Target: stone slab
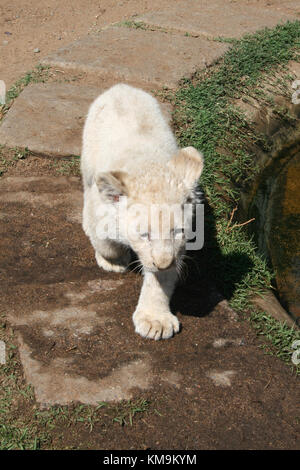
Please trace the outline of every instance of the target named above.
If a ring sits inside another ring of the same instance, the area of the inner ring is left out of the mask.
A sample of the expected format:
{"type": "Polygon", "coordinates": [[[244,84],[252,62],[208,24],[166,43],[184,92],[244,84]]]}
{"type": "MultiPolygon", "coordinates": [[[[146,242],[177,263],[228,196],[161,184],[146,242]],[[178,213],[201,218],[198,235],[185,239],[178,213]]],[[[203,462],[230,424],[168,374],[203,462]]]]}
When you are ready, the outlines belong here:
{"type": "Polygon", "coordinates": [[[212,63],[227,50],[227,45],[219,43],[212,43],[202,39],[183,36],[175,33],[169,34],[164,32],[133,29],[122,27],[111,27],[98,34],[85,37],[61,49],[42,60],[43,64],[49,66],[81,73],[93,74],[99,77],[108,79],[112,77],[117,81],[122,81],[132,84],[139,84],[150,87],[164,87],[175,88],[181,78],[188,76],[197,69],[202,68],[212,63]]]}
{"type": "MultiPolygon", "coordinates": [[[[17,99],[0,126],[0,143],[9,147],[16,147],[27,148],[35,154],[63,157],[81,154],[83,124],[90,105],[95,98],[103,91],[95,87],[76,86],[64,83],[50,83],[46,84],[33,84],[28,86],[17,99]]],[[[161,103],[162,110],[167,120],[171,120],[172,107],[167,103],[161,103]]]]}
{"type": "Polygon", "coordinates": [[[252,299],[252,303],[253,303],[263,311],[267,312],[268,314],[273,316],[277,320],[283,323],[285,322],[288,326],[293,327],[297,327],[297,326],[291,317],[281,305],[273,293],[271,291],[266,293],[262,296],[256,296],[252,299]]]}
{"type": "MultiPolygon", "coordinates": [[[[173,30],[191,34],[195,36],[204,36],[209,38],[226,37],[232,37],[239,38],[245,34],[254,32],[265,27],[272,27],[281,22],[298,19],[297,12],[291,9],[293,5],[289,5],[289,9],[284,10],[275,6],[270,2],[264,6],[242,1],[235,2],[227,0],[207,0],[199,1],[192,0],[184,2],[184,6],[174,5],[170,5],[168,10],[149,13],[134,19],[145,23],[150,26],[169,30],[173,30]]],[[[290,4],[294,4],[297,2],[286,2],[290,4]]],[[[284,7],[285,2],[281,2],[284,7]]],[[[214,45],[209,46],[214,48],[214,45]]],[[[300,8],[298,4],[299,13],[300,8]]]]}
{"type": "MultiPolygon", "coordinates": [[[[264,2],[263,6],[267,7],[270,9],[276,9],[282,11],[286,11],[292,13],[296,15],[300,15],[300,4],[299,0],[284,0],[286,1],[278,0],[264,0],[264,2]]],[[[255,0],[252,0],[252,3],[255,4],[255,0]]]]}
{"type": "Polygon", "coordinates": [[[81,149],[82,130],[87,112],[92,101],[100,94],[101,90],[95,87],[85,87],[62,83],[42,84],[28,85],[16,100],[0,127],[0,143],[10,147],[26,147],[34,153],[55,156],[61,156],[80,155],[81,149]]]}

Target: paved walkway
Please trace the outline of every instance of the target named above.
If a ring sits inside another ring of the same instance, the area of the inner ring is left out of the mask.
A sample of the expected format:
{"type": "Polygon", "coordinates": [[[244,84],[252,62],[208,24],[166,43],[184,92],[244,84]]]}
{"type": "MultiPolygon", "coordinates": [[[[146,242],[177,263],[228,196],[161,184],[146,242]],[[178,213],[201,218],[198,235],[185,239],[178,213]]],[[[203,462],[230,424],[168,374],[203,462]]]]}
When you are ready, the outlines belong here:
{"type": "Polygon", "coordinates": [[[42,64],[58,71],[59,81],[42,85],[34,84],[28,86],[14,104],[0,128],[0,144],[5,144],[11,147],[20,146],[26,147],[39,154],[60,156],[81,155],[81,131],[88,106],[96,95],[113,84],[122,81],[149,90],[167,88],[176,88],[179,80],[200,68],[208,67],[228,49],[229,45],[215,40],[219,38],[237,37],[264,27],[271,27],[279,23],[299,18],[300,10],[298,1],[281,2],[277,0],[271,2],[208,0],[187,0],[182,7],[170,4],[168,10],[145,15],[117,25],[109,25],[98,34],[92,34],[61,49],[42,60],[42,64]],[[74,81],[72,86],[64,80],[71,73],[74,81]]]}
{"type": "MultiPolygon", "coordinates": [[[[183,324],[183,331],[171,340],[158,342],[147,341],[135,334],[131,318],[140,290],[141,279],[133,274],[121,275],[101,272],[96,266],[93,251],[81,228],[81,209],[82,191],[79,177],[19,177],[0,178],[0,196],[1,240],[0,273],[3,292],[1,312],[6,314],[18,335],[20,353],[26,379],[33,384],[37,401],[42,406],[78,401],[89,404],[133,398],[144,393],[163,400],[170,417],[157,432],[166,447],[175,445],[193,448],[295,448],[300,445],[295,414],[298,383],[287,366],[274,357],[265,356],[256,337],[248,325],[237,321],[236,315],[205,277],[195,277],[189,285],[179,289],[173,301],[173,307],[183,324]]],[[[148,90],[176,87],[180,78],[199,68],[209,66],[226,51],[228,45],[213,39],[220,37],[237,37],[265,26],[273,26],[279,22],[299,18],[300,6],[298,1],[279,2],[275,1],[257,7],[254,1],[183,1],[184,6],[133,18],[133,22],[109,26],[99,33],[73,43],[43,59],[42,64],[51,66],[61,77],[80,77],[71,83],[63,80],[29,85],[15,101],[0,127],[0,145],[26,147],[37,154],[56,157],[80,155],[82,126],[89,105],[96,95],[114,83],[121,81],[140,86],[148,90]]]]}

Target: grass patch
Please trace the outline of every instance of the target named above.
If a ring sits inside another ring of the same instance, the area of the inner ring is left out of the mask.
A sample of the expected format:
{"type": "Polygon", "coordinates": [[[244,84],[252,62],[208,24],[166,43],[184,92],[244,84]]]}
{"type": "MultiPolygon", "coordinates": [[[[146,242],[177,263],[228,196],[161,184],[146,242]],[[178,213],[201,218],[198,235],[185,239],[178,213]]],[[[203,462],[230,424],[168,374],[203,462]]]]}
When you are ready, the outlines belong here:
{"type": "Polygon", "coordinates": [[[114,414],[117,414],[111,420],[120,424],[121,426],[130,425],[132,426],[134,417],[138,414],[147,412],[149,408],[149,401],[142,399],[138,399],[140,400],[123,402],[114,409],[114,414]]]}
{"type": "Polygon", "coordinates": [[[117,423],[123,426],[130,425],[132,426],[135,418],[138,413],[144,413],[148,411],[150,402],[141,398],[133,401],[129,400],[120,402],[116,405],[105,402],[99,402],[97,406],[94,406],[79,404],[72,406],[53,406],[46,410],[37,410],[35,413],[35,417],[39,420],[40,424],[50,430],[62,425],[66,425],[70,427],[80,423],[91,433],[95,427],[103,424],[104,419],[107,418],[107,423],[117,423]]]}
{"type": "MultiPolygon", "coordinates": [[[[258,335],[262,335],[268,339],[268,343],[262,346],[266,353],[277,356],[285,362],[290,365],[292,364],[292,356],[296,349],[291,347],[295,341],[299,341],[299,345],[298,349],[300,350],[300,331],[290,327],[283,323],[278,322],[272,317],[264,312],[260,311],[254,309],[251,313],[250,317],[252,324],[258,335]]],[[[298,375],[300,372],[300,364],[295,366],[298,375]]]]}
{"type": "Polygon", "coordinates": [[[80,176],[80,156],[74,156],[66,159],[57,159],[54,163],[53,161],[52,166],[56,171],[58,175],[71,176],[80,176]]]}
{"type": "Polygon", "coordinates": [[[30,154],[29,150],[26,148],[22,150],[23,149],[12,148],[14,149],[8,149],[3,146],[0,145],[0,177],[5,174],[8,170],[10,168],[16,165],[19,160],[23,160],[27,158],[30,154]]]}
{"type": "MultiPolygon", "coordinates": [[[[258,133],[241,110],[234,105],[235,100],[241,99],[246,102],[252,99],[272,107],[272,93],[291,97],[291,75],[285,69],[285,65],[291,60],[300,61],[300,21],[294,21],[279,25],[273,29],[266,29],[232,42],[232,47],[213,68],[198,72],[190,79],[184,79],[174,98],[175,107],[174,120],[177,138],[182,146],[193,145],[205,154],[205,169],[201,178],[201,182],[213,215],[205,218],[210,230],[215,233],[215,241],[207,240],[211,253],[210,274],[218,287],[229,300],[232,307],[242,313],[251,311],[250,298],[271,286],[273,275],[265,261],[257,252],[253,240],[248,236],[246,227],[232,224],[232,216],[236,207],[238,207],[241,190],[251,183],[258,171],[255,155],[253,148],[257,147],[265,153],[272,148],[272,142],[265,136],[258,133]],[[237,280],[237,272],[242,269],[242,259],[249,261],[249,270],[237,280]],[[266,86],[270,89],[270,93],[266,93],[266,86]],[[213,255],[218,250],[219,256],[213,255]]],[[[278,326],[278,336],[287,337],[291,344],[297,335],[295,331],[286,336],[278,326]]],[[[273,344],[277,351],[285,350],[285,343],[274,339],[273,344]]],[[[266,332],[265,321],[261,316],[261,332],[266,332]]],[[[256,328],[260,320],[256,315],[256,328]]],[[[286,113],[280,110],[282,116],[286,113]]],[[[283,356],[278,352],[279,358],[283,356]]]]}
{"type": "Polygon", "coordinates": [[[38,422],[33,418],[34,398],[33,392],[31,387],[25,384],[24,380],[20,372],[21,367],[12,331],[8,331],[7,326],[3,318],[0,318],[0,340],[5,342],[6,348],[6,364],[0,366],[0,450],[23,449],[35,450],[49,442],[49,437],[43,429],[39,429],[38,422]]]}
{"type": "Polygon", "coordinates": [[[130,20],[126,20],[122,22],[116,24],[116,26],[121,26],[133,29],[140,29],[145,30],[149,29],[147,25],[147,24],[143,23],[145,22],[130,20]]]}
{"type": "Polygon", "coordinates": [[[22,374],[22,368],[15,341],[13,330],[8,327],[4,315],[0,317],[0,340],[6,344],[6,364],[0,366],[0,450],[28,450],[51,449],[86,448],[94,448],[99,439],[99,433],[104,433],[112,426],[134,426],[136,420],[146,416],[157,411],[152,408],[150,401],[140,398],[133,400],[125,400],[119,403],[99,402],[97,406],[91,406],[77,403],[69,406],[52,406],[46,409],[41,409],[37,407],[32,387],[27,385],[22,374]]]}
{"type": "MultiPolygon", "coordinates": [[[[27,148],[23,149],[17,148],[7,148],[4,146],[0,146],[0,177],[6,174],[10,169],[14,172],[18,170],[17,166],[18,162],[26,160],[30,157],[39,158],[39,161],[36,165],[36,169],[38,169],[40,174],[45,174],[49,169],[52,175],[67,176],[76,176],[80,177],[80,156],[66,157],[67,158],[48,159],[48,160],[43,157],[36,157],[27,148]],[[47,162],[47,170],[44,165],[41,171],[41,162],[47,162]]],[[[10,170],[10,176],[12,173],[10,170]]]]}
{"type": "Polygon", "coordinates": [[[47,81],[48,78],[49,68],[48,66],[41,65],[37,65],[33,70],[28,72],[22,77],[7,91],[6,98],[6,105],[10,105],[11,101],[18,97],[22,90],[31,83],[39,83],[47,81]]]}
{"type": "Polygon", "coordinates": [[[33,70],[28,72],[22,77],[7,91],[6,96],[6,103],[0,106],[0,122],[10,108],[13,102],[19,95],[27,85],[31,83],[35,83],[46,82],[49,77],[49,66],[37,65],[33,70]]]}
{"type": "Polygon", "coordinates": [[[149,25],[141,21],[127,20],[117,23],[114,26],[125,27],[132,29],[136,29],[153,31],[157,31],[166,33],[171,32],[166,29],[162,27],[149,25]]]}
{"type": "Polygon", "coordinates": [[[49,67],[40,64],[36,66],[33,70],[28,72],[22,77],[7,91],[6,96],[6,103],[0,106],[0,121],[8,111],[12,104],[13,100],[17,98],[26,86],[27,86],[31,83],[37,83],[46,82],[49,77],[49,67]]]}

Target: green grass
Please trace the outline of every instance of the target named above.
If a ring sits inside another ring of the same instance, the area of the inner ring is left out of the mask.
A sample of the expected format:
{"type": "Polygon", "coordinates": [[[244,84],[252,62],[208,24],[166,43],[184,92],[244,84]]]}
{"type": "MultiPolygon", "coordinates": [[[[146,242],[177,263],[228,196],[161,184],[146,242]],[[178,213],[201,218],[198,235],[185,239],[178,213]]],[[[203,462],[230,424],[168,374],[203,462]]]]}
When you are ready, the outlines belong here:
{"type": "Polygon", "coordinates": [[[19,372],[20,368],[20,364],[17,353],[17,349],[13,342],[13,337],[12,333],[7,331],[6,323],[1,318],[0,323],[0,340],[5,341],[6,347],[6,365],[0,365],[0,450],[21,449],[19,450],[28,449],[35,450],[47,442],[48,438],[47,434],[42,430],[38,428],[37,423],[32,417],[32,409],[34,405],[34,397],[32,388],[24,383],[24,381],[19,372]]]}
{"type": "Polygon", "coordinates": [[[105,402],[99,402],[97,406],[78,404],[72,407],[68,406],[53,406],[46,410],[38,410],[35,412],[35,416],[39,421],[40,424],[49,430],[54,429],[56,426],[64,424],[70,427],[79,423],[83,424],[85,428],[92,432],[95,426],[100,424],[103,422],[103,418],[107,417],[110,424],[117,423],[122,426],[131,425],[132,427],[135,416],[139,413],[144,413],[148,411],[150,402],[141,398],[136,400],[125,400],[117,404],[112,404],[105,402]]]}
{"type": "Polygon", "coordinates": [[[150,28],[144,22],[131,20],[126,20],[122,22],[116,24],[116,26],[121,26],[133,29],[139,29],[146,30],[150,28]]]}
{"type": "MultiPolygon", "coordinates": [[[[285,65],[291,60],[300,61],[300,21],[294,21],[279,25],[273,29],[266,29],[245,37],[238,41],[231,41],[232,46],[224,56],[213,68],[196,73],[192,78],[183,80],[174,100],[175,108],[174,119],[177,138],[182,146],[193,145],[205,154],[205,169],[201,178],[201,183],[213,215],[206,217],[210,232],[215,233],[215,240],[205,239],[211,250],[210,273],[219,288],[229,300],[232,307],[242,314],[255,311],[250,302],[251,296],[264,291],[271,286],[273,275],[266,262],[257,252],[254,242],[248,235],[246,226],[240,227],[230,221],[234,210],[238,206],[241,192],[255,177],[259,170],[255,156],[254,147],[266,153],[272,149],[272,142],[265,136],[258,133],[240,109],[233,104],[238,100],[249,101],[273,107],[273,94],[279,94],[290,98],[291,94],[291,74],[285,71],[285,65]],[[248,260],[248,271],[242,275],[243,260],[248,260]],[[266,85],[272,92],[266,93],[266,85]],[[242,276],[237,276],[240,269],[242,276]]],[[[279,327],[275,333],[275,328],[265,335],[272,341],[277,351],[286,350],[285,337],[291,342],[299,334],[293,329],[287,337],[279,327]]],[[[280,119],[292,120],[284,108],[279,110],[274,107],[273,113],[280,113],[280,119]]],[[[261,317],[261,333],[266,331],[265,317],[261,317]]],[[[256,328],[260,317],[255,317],[256,328]]]]}
{"type": "Polygon", "coordinates": [[[149,25],[141,21],[127,20],[114,24],[116,25],[114,26],[125,27],[132,29],[149,30],[153,31],[157,31],[166,33],[170,32],[168,30],[162,27],[149,25]]]}
{"type": "MultiPolygon", "coordinates": [[[[250,319],[258,335],[261,335],[268,339],[268,343],[262,345],[263,348],[267,354],[275,355],[285,362],[290,365],[292,364],[292,355],[295,349],[292,349],[292,344],[296,341],[300,341],[300,331],[288,326],[284,323],[279,322],[269,315],[264,312],[253,309],[250,319]]],[[[300,374],[300,365],[295,365],[296,372],[300,374]]]]}
{"type": "Polygon", "coordinates": [[[47,81],[49,68],[48,66],[41,65],[37,65],[33,70],[28,72],[22,77],[7,91],[6,98],[6,105],[9,105],[11,101],[18,97],[22,90],[31,83],[39,83],[47,81]]]}
{"type": "MultiPolygon", "coordinates": [[[[4,175],[11,168],[15,167],[18,162],[26,159],[31,156],[35,155],[27,149],[29,148],[22,149],[20,148],[8,148],[0,145],[0,177],[4,175]]],[[[56,172],[54,174],[66,176],[80,176],[80,156],[75,156],[65,158],[53,159],[49,159],[49,168],[53,169],[56,172]]]]}
{"type": "Polygon", "coordinates": [[[14,357],[9,346],[8,365],[0,367],[0,450],[9,450],[13,449],[26,450],[36,450],[42,448],[66,448],[65,441],[65,436],[76,436],[80,430],[85,431],[92,435],[94,429],[96,434],[110,426],[132,426],[137,416],[149,412],[150,402],[144,399],[129,400],[114,404],[103,402],[95,406],[80,404],[69,406],[53,406],[43,410],[36,407],[33,391],[31,387],[27,386],[17,372],[20,366],[19,362],[14,357]]]}
{"type": "Polygon", "coordinates": [[[52,163],[52,167],[56,169],[57,174],[62,175],[71,176],[69,175],[76,176],[80,176],[80,156],[72,156],[74,157],[69,157],[66,159],[63,158],[56,161],[52,163]]]}
{"type": "MultiPolygon", "coordinates": [[[[27,450],[67,448],[77,441],[80,434],[91,436],[91,441],[99,436],[99,432],[104,432],[110,427],[117,426],[133,426],[137,417],[145,416],[149,413],[157,412],[152,406],[150,401],[140,398],[133,400],[124,400],[118,403],[99,402],[97,406],[78,404],[67,406],[51,406],[46,409],[40,409],[36,404],[33,388],[25,382],[22,373],[22,368],[18,354],[18,350],[15,344],[13,331],[8,328],[4,316],[0,316],[0,340],[6,343],[6,365],[0,365],[0,450],[27,450]],[[69,440],[66,445],[66,436],[69,440]]],[[[84,447],[90,439],[86,438],[84,447]]]]}
{"type": "Polygon", "coordinates": [[[130,425],[132,426],[135,415],[139,413],[145,413],[149,408],[149,401],[142,399],[138,399],[140,400],[123,402],[119,405],[117,405],[114,411],[115,416],[111,420],[120,424],[121,426],[130,425]]]}
{"type": "Polygon", "coordinates": [[[22,149],[14,148],[8,149],[3,146],[0,145],[0,177],[6,173],[9,168],[16,165],[19,160],[23,160],[27,158],[30,154],[28,148],[22,149]]]}

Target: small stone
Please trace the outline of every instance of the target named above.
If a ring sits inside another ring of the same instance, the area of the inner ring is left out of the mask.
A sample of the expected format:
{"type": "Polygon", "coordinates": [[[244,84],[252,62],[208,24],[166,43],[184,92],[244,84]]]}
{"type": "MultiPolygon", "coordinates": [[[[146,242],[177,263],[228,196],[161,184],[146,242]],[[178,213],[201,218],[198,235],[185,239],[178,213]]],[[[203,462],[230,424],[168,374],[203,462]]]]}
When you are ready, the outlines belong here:
{"type": "Polygon", "coordinates": [[[9,44],[8,43],[8,41],[7,40],[3,40],[2,44],[5,45],[9,44]]]}
{"type": "Polygon", "coordinates": [[[5,82],[1,80],[0,81],[0,106],[5,104],[6,100],[6,89],[5,82]]]}
{"type": "Polygon", "coordinates": [[[229,379],[237,373],[233,370],[219,371],[214,370],[207,373],[206,376],[213,380],[213,381],[216,386],[229,387],[231,386],[231,379],[229,379]]]}
{"type": "Polygon", "coordinates": [[[40,49],[39,48],[35,48],[34,51],[34,53],[39,53],[40,51],[40,49]]]}

